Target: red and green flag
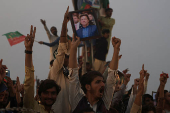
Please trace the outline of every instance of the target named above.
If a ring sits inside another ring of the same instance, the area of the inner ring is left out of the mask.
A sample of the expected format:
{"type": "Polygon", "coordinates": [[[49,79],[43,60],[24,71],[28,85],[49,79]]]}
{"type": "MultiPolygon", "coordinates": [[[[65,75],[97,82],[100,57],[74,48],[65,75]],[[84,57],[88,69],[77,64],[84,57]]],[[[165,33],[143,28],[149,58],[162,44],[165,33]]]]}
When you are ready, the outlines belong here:
{"type": "Polygon", "coordinates": [[[87,9],[91,8],[91,5],[84,2],[83,2],[80,9],[83,10],[83,9],[87,9]]]}
{"type": "Polygon", "coordinates": [[[26,36],[25,36],[19,32],[18,31],[14,32],[10,32],[2,35],[5,36],[6,36],[8,40],[10,45],[12,46],[17,44],[23,41],[24,41],[26,36]]]}

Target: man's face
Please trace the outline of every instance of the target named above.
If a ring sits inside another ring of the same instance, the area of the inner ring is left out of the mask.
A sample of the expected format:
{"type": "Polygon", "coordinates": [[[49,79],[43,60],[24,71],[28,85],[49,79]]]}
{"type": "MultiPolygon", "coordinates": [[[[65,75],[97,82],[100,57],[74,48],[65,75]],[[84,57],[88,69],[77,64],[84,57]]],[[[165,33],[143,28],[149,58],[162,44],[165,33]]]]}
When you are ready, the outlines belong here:
{"type": "Polygon", "coordinates": [[[166,94],[165,92],[165,96],[166,104],[167,102],[170,106],[170,93],[168,91],[166,94]]]}
{"type": "Polygon", "coordinates": [[[105,38],[109,38],[109,33],[105,33],[104,36],[105,38]]]}
{"type": "Polygon", "coordinates": [[[90,91],[91,95],[93,95],[95,99],[98,99],[102,97],[104,93],[104,88],[105,86],[103,78],[99,76],[98,76],[95,78],[94,79],[91,83],[90,87],[91,87],[89,91],[90,91]]]}
{"type": "Polygon", "coordinates": [[[91,65],[89,64],[87,65],[86,63],[86,71],[90,71],[91,69],[91,65]]]}
{"type": "Polygon", "coordinates": [[[79,21],[78,17],[77,16],[73,16],[73,20],[76,25],[79,21]]]}
{"type": "Polygon", "coordinates": [[[113,16],[112,15],[112,12],[114,11],[110,10],[106,12],[106,16],[109,17],[113,16]]]}
{"type": "Polygon", "coordinates": [[[86,16],[82,16],[81,19],[80,23],[81,23],[83,27],[87,27],[89,25],[89,21],[87,17],[86,16]]]}
{"type": "Polygon", "coordinates": [[[90,20],[93,20],[93,17],[90,13],[88,16],[90,20]]]}
{"type": "Polygon", "coordinates": [[[57,29],[54,27],[51,28],[51,33],[56,36],[57,34],[57,29]]]}
{"type": "Polygon", "coordinates": [[[44,92],[42,92],[40,97],[42,105],[47,106],[51,106],[55,103],[57,96],[57,92],[55,87],[52,87],[54,88],[48,89],[44,92]]]}
{"type": "Polygon", "coordinates": [[[154,107],[154,103],[152,99],[147,97],[145,99],[145,105],[153,105],[154,107]]]}

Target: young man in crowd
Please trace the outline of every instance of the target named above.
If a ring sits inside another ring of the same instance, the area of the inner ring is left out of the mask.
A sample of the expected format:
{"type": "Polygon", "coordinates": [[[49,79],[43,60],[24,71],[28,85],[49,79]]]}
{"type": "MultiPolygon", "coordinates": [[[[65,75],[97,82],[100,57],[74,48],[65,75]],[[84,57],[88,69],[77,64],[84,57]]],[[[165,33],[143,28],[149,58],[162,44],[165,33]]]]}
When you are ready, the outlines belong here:
{"type": "Polygon", "coordinates": [[[68,17],[67,19],[68,13],[68,8],[67,10],[64,17],[62,28],[60,39],[60,42],[58,48],[58,54],[55,56],[56,58],[53,63],[53,65],[50,70],[49,79],[50,79],[54,80],[57,84],[61,86],[61,90],[56,101],[53,106],[54,112],[59,113],[69,113],[71,112],[71,108],[69,102],[69,91],[68,93],[69,85],[68,77],[69,73],[68,69],[69,57],[69,49],[70,47],[67,38],[67,27],[68,17]]]}
{"type": "Polygon", "coordinates": [[[164,90],[164,94],[165,102],[165,109],[166,113],[170,113],[170,93],[166,90],[164,90]]]}
{"type": "Polygon", "coordinates": [[[96,48],[94,56],[95,60],[94,59],[94,63],[93,67],[94,65],[94,70],[97,71],[99,71],[101,74],[103,71],[104,67],[106,63],[106,55],[108,52],[108,47],[107,49],[108,45],[107,39],[109,38],[110,31],[109,29],[105,29],[102,31],[103,37],[100,38],[96,40],[95,48],[96,48]]]}
{"type": "MultiPolygon", "coordinates": [[[[53,113],[52,106],[56,100],[57,96],[61,89],[60,90],[60,86],[57,85],[54,80],[49,80],[47,79],[42,82],[39,87],[38,94],[40,98],[41,104],[38,104],[38,102],[34,100],[34,69],[32,57],[32,51],[35,35],[36,29],[35,27],[33,31],[33,26],[31,26],[30,34],[27,34],[27,37],[25,39],[25,75],[24,90],[25,92],[23,101],[24,107],[28,109],[32,109],[36,111],[36,112],[45,113],[53,113]]],[[[29,110],[28,113],[30,112],[29,110]]]]}
{"type": "Polygon", "coordinates": [[[114,52],[112,60],[110,64],[110,66],[107,79],[106,84],[102,81],[104,81],[103,76],[102,74],[96,71],[90,71],[90,72],[85,74],[81,79],[81,86],[80,84],[78,75],[77,60],[76,56],[77,52],[77,48],[80,42],[80,38],[76,37],[76,40],[75,38],[73,39],[72,44],[70,51],[69,64],[70,71],[69,80],[69,87],[70,103],[72,108],[72,112],[74,113],[78,113],[82,110],[86,108],[92,108],[94,112],[109,113],[110,105],[112,100],[113,94],[115,88],[116,80],[116,75],[118,63],[118,59],[121,41],[120,39],[114,37],[112,40],[112,43],[114,48],[114,52]],[[82,86],[82,90],[81,88],[82,86]],[[84,94],[83,92],[84,90],[84,94]]]}
{"type": "Polygon", "coordinates": [[[150,105],[154,106],[153,97],[149,94],[144,94],[142,98],[143,103],[141,104],[144,105],[150,105]]]}
{"type": "Polygon", "coordinates": [[[111,18],[113,10],[112,8],[108,8],[105,10],[106,16],[105,17],[101,17],[99,18],[99,22],[101,26],[102,31],[104,29],[109,29],[110,31],[109,38],[107,39],[108,43],[108,49],[110,45],[111,35],[112,37],[112,30],[115,23],[115,19],[113,18],[111,18]]]}
{"type": "MultiPolygon", "coordinates": [[[[46,30],[47,35],[49,39],[49,41],[51,43],[53,42],[60,37],[57,35],[57,28],[53,26],[53,27],[51,27],[50,31],[49,31],[49,29],[47,28],[47,26],[46,26],[46,21],[41,19],[41,22],[43,25],[45,30],[46,30]],[[50,32],[51,31],[51,33],[50,32]],[[52,34],[51,33],[52,33],[52,34]]],[[[58,48],[58,45],[54,45],[54,46],[50,47],[50,63],[52,60],[54,60],[54,55],[53,55],[54,51],[58,48]]],[[[42,42],[42,41],[41,41],[42,42]]],[[[45,43],[45,42],[44,42],[45,43]]]]}

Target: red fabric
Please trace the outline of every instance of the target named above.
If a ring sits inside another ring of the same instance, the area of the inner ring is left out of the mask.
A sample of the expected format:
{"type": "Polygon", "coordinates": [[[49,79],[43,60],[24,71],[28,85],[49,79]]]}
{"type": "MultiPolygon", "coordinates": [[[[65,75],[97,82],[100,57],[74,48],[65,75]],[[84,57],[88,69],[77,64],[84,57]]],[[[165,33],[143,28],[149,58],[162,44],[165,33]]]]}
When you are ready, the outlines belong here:
{"type": "Polygon", "coordinates": [[[90,9],[92,7],[88,4],[87,4],[84,9],[90,9]]]}
{"type": "Polygon", "coordinates": [[[23,41],[24,41],[26,36],[22,35],[23,36],[12,38],[13,39],[8,39],[10,45],[12,46],[17,44],[23,41]]]}
{"type": "MultiPolygon", "coordinates": [[[[165,74],[160,74],[160,76],[163,76],[165,74]]],[[[166,74],[167,76],[167,78],[169,78],[168,74],[166,74]]]]}

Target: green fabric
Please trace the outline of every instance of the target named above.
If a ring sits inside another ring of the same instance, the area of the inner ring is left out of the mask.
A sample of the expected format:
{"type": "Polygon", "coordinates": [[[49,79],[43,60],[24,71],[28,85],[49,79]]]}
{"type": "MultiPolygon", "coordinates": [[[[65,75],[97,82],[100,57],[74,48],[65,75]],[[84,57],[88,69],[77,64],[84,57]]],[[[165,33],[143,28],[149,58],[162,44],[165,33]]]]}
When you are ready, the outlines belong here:
{"type": "Polygon", "coordinates": [[[82,10],[85,9],[85,8],[87,4],[88,3],[83,2],[80,9],[82,10]]]}
{"type": "Polygon", "coordinates": [[[108,6],[109,2],[109,0],[104,0],[100,1],[103,3],[103,8],[105,8],[105,10],[108,6]]]}
{"type": "Polygon", "coordinates": [[[2,35],[2,36],[6,36],[7,38],[8,39],[17,37],[24,36],[22,34],[17,31],[15,32],[10,32],[2,35]]]}

